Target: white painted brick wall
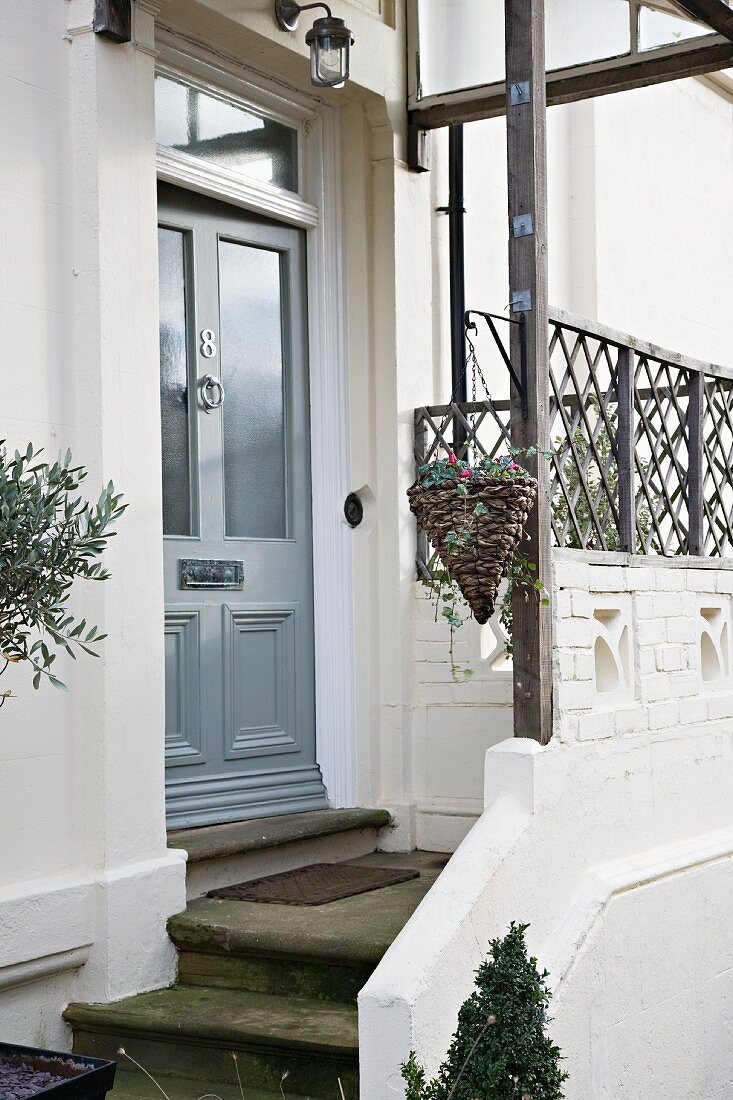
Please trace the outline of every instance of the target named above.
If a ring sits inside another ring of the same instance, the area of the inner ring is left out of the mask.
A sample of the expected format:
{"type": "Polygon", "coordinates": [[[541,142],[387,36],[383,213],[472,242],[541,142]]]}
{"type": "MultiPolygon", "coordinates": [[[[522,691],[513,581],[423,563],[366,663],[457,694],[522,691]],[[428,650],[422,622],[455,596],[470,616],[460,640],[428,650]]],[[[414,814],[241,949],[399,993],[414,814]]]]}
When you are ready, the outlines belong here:
{"type": "Polygon", "coordinates": [[[659,671],[670,672],[682,670],[687,668],[688,653],[687,648],[677,644],[668,644],[657,647],[656,655],[657,668],[659,671]]]}
{"type": "Polygon", "coordinates": [[[724,722],[733,717],[733,687],[731,642],[733,621],[733,571],[724,562],[719,569],[681,565],[676,560],[646,559],[643,566],[605,565],[600,556],[578,553],[577,562],[569,551],[556,560],[553,597],[555,734],[561,741],[605,739],[650,731],[675,730],[712,722],[724,722]],[[621,667],[621,623],[626,627],[628,678],[611,691],[599,691],[597,640],[602,635],[621,667]],[[716,648],[720,674],[711,679],[710,662],[704,679],[700,640],[705,630],[716,648]],[[615,632],[605,624],[616,622],[615,632]]]}
{"type": "MultiPolygon", "coordinates": [[[[732,652],[718,681],[703,681],[700,656],[701,632],[706,629],[715,636],[723,620],[733,649],[733,570],[687,567],[662,559],[645,561],[642,566],[595,564],[580,552],[576,562],[567,553],[556,561],[553,597],[554,639],[553,668],[554,684],[555,735],[561,742],[598,740],[661,733],[711,722],[724,723],[733,717],[733,680],[730,667],[732,652]],[[601,637],[617,659],[621,675],[617,689],[598,691],[596,644],[601,637]]],[[[497,672],[481,654],[481,629],[470,620],[455,634],[454,659],[459,671],[451,670],[448,625],[440,618],[436,623],[434,605],[420,584],[415,586],[414,644],[413,785],[420,820],[420,806],[429,804],[431,831],[440,820],[440,805],[445,804],[446,821],[455,819],[457,763],[463,778],[461,788],[470,805],[479,806],[481,796],[481,757],[485,749],[512,735],[512,685],[510,664],[497,672]],[[464,679],[460,670],[470,665],[474,675],[464,679]]],[[[466,829],[477,811],[473,810],[465,816],[466,829]]]]}
{"type": "MultiPolygon", "coordinates": [[[[435,604],[425,587],[417,582],[414,591],[413,647],[414,669],[414,695],[412,733],[412,787],[417,809],[417,843],[435,850],[453,850],[479,816],[482,807],[484,755],[487,749],[513,735],[513,718],[511,665],[497,671],[491,666],[502,646],[490,644],[491,656],[483,658],[481,628],[471,619],[455,632],[453,654],[456,671],[451,666],[449,624],[440,616],[435,621],[435,604]],[[470,666],[473,676],[464,677],[461,670],[470,666]]],[[[572,656],[567,671],[570,679],[576,678],[572,656]]],[[[500,627],[494,622],[494,636],[501,637],[500,627]]],[[[568,596],[568,613],[572,607],[568,596]]]]}

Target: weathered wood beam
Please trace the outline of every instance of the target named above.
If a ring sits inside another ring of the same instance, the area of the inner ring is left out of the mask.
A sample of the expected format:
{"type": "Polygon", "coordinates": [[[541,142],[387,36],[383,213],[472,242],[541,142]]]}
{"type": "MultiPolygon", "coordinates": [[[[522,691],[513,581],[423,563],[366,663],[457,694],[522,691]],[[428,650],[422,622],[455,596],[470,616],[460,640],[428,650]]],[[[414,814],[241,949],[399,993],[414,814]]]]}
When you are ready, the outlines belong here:
{"type": "Polygon", "coordinates": [[[93,29],[95,33],[116,43],[126,43],[131,41],[132,28],[131,0],[95,0],[95,4],[93,20],[93,29]]]}
{"type": "Polygon", "coordinates": [[[631,347],[623,346],[618,348],[617,373],[617,391],[618,413],[616,443],[617,448],[619,531],[620,550],[629,553],[636,553],[636,518],[634,472],[634,429],[633,416],[634,394],[634,356],[631,347]]]}
{"type": "MultiPolygon", "coordinates": [[[[507,99],[507,151],[510,306],[512,319],[522,321],[522,327],[512,325],[511,348],[512,362],[519,376],[523,350],[525,355],[527,416],[523,415],[521,398],[513,386],[511,414],[511,435],[515,446],[549,448],[549,390],[546,113],[545,82],[545,23],[544,0],[505,0],[507,99]]],[[[552,735],[552,642],[551,609],[532,595],[525,601],[525,592],[517,592],[513,605],[514,734],[547,743],[552,735]]],[[[527,523],[528,540],[521,550],[536,567],[535,575],[551,591],[552,583],[550,493],[550,468],[544,459],[538,456],[526,462],[539,484],[538,498],[527,523]]]]}
{"type": "Polygon", "coordinates": [[[714,31],[733,41],[733,10],[722,0],[674,0],[675,4],[694,19],[705,23],[714,31]]]}
{"type": "Polygon", "coordinates": [[[430,148],[426,129],[419,125],[419,121],[408,117],[407,140],[407,161],[409,169],[414,172],[421,173],[430,171],[430,148]]]}
{"type": "Polygon", "coordinates": [[[704,395],[705,377],[703,373],[694,373],[689,376],[690,381],[687,416],[688,456],[687,488],[689,521],[688,530],[688,554],[700,556],[704,554],[704,445],[703,430],[705,414],[705,399],[704,395]]]}
{"type": "MultiPolygon", "coordinates": [[[[672,52],[630,55],[574,70],[547,74],[546,97],[548,106],[562,104],[718,71],[733,66],[733,42],[718,42],[703,45],[695,44],[672,52]]],[[[410,111],[410,121],[421,131],[504,115],[506,108],[505,87],[493,86],[461,98],[410,111]]]]}

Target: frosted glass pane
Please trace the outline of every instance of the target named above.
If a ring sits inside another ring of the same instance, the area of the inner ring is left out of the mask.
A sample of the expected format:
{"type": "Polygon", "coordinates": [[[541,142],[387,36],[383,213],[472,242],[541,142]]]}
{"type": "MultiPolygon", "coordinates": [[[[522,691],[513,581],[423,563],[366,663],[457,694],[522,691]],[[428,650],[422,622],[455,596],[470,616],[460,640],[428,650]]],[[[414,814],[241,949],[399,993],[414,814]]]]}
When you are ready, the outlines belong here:
{"type": "Polygon", "coordinates": [[[226,395],[223,410],[226,535],[231,537],[286,538],[286,455],[280,257],[279,253],[234,242],[219,241],[221,370],[226,395]]]}
{"type": "Polygon", "coordinates": [[[418,0],[419,42],[419,77],[421,97],[459,89],[493,83],[504,79],[504,0],[418,0]]]}
{"type": "Polygon", "coordinates": [[[188,414],[188,360],[185,275],[185,237],[182,231],[160,227],[158,231],[159,256],[160,340],[160,381],[162,428],[163,516],[164,535],[190,535],[191,531],[190,450],[188,414]]]}
{"type": "Polygon", "coordinates": [[[711,34],[710,29],[680,17],[667,13],[641,8],[639,18],[639,50],[648,50],[702,36],[711,34]]]}
{"type": "MultiPolygon", "coordinates": [[[[417,0],[419,27],[419,76],[421,97],[504,81],[504,0],[417,0]]],[[[629,0],[546,0],[546,63],[548,71],[628,53],[631,47],[629,0]]]]}
{"type": "Polygon", "coordinates": [[[297,153],[297,131],[293,128],[264,117],[166,76],[158,75],[155,80],[156,98],[156,139],[158,143],[235,171],[244,176],[294,191],[298,188],[297,153]]]}
{"type": "Polygon", "coordinates": [[[561,69],[602,59],[629,54],[631,47],[630,9],[627,0],[548,0],[546,11],[546,50],[548,70],[561,69]]]}

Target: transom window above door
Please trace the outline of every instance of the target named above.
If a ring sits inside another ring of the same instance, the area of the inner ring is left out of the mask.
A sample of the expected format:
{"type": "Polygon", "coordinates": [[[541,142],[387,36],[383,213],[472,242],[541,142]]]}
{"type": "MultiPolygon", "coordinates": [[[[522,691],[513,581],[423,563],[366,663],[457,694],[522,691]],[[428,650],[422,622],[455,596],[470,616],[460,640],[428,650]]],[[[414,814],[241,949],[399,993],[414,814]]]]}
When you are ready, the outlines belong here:
{"type": "Polygon", "coordinates": [[[244,178],[270,184],[296,193],[298,189],[298,133],[297,129],[164,73],[158,73],[155,82],[156,116],[156,139],[158,144],[234,172],[244,178]]]}

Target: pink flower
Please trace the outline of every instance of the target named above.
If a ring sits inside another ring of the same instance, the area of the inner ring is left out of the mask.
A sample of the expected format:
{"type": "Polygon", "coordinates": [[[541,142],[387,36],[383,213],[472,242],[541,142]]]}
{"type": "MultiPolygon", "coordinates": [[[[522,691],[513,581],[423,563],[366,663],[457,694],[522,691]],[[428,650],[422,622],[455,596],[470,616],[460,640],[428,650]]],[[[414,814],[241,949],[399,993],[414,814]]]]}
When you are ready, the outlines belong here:
{"type": "Polygon", "coordinates": [[[457,459],[456,455],[451,451],[449,454],[448,462],[452,465],[456,464],[458,460],[457,459]]]}
{"type": "Polygon", "coordinates": [[[513,463],[509,466],[509,470],[514,471],[516,471],[520,469],[519,465],[515,463],[513,463]]]}
{"type": "Polygon", "coordinates": [[[472,471],[469,469],[463,469],[459,471],[458,476],[461,479],[470,479],[472,476],[472,471]]]}

